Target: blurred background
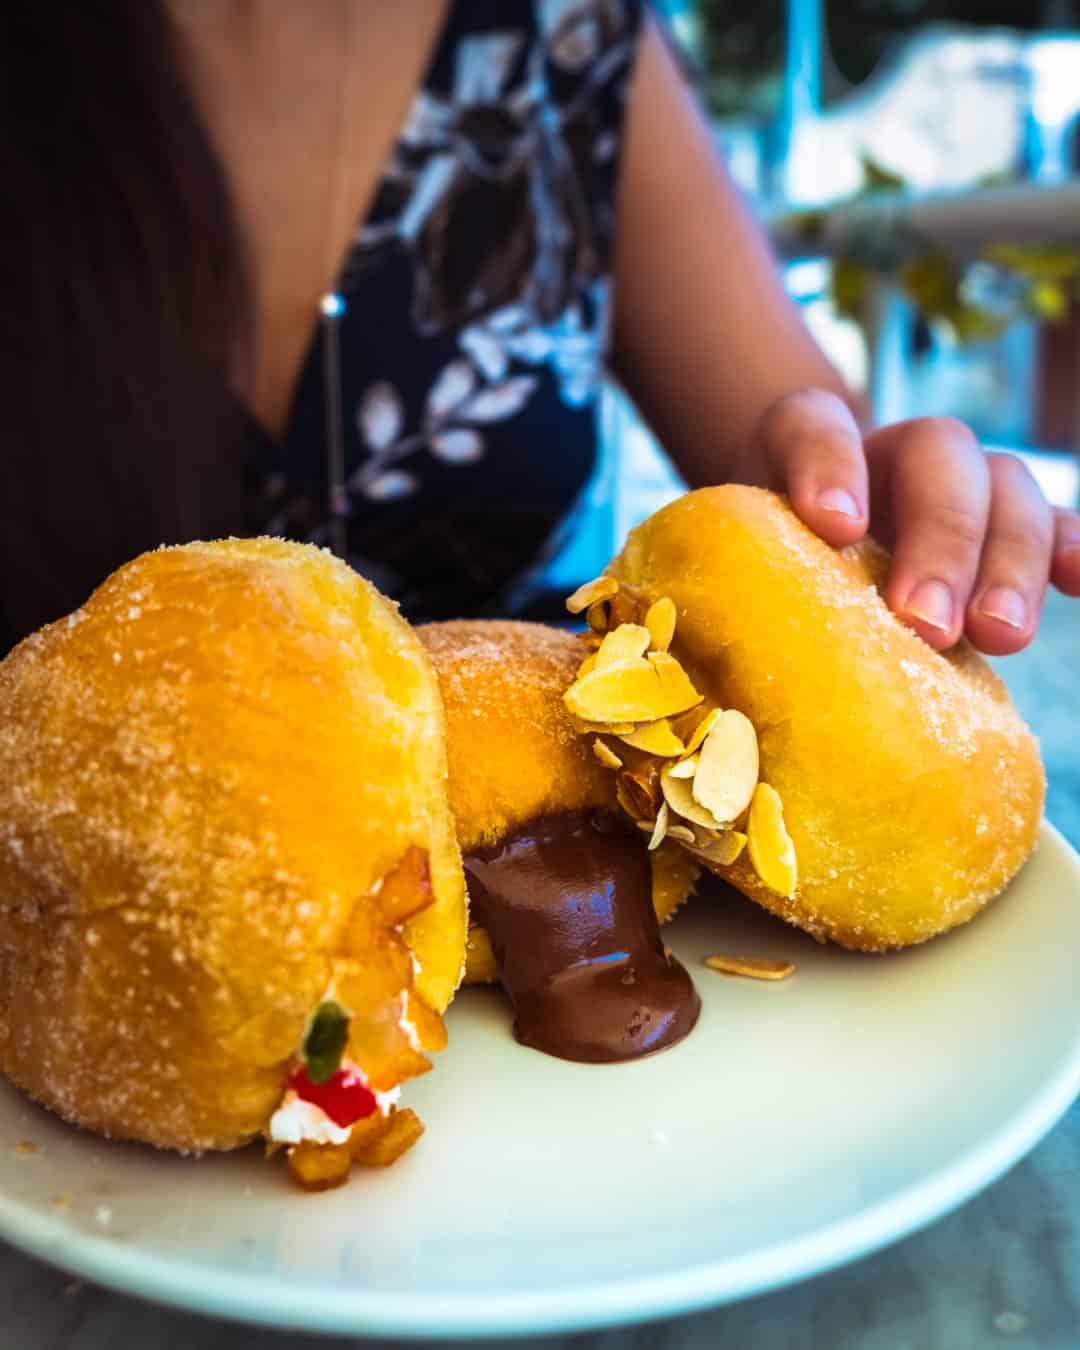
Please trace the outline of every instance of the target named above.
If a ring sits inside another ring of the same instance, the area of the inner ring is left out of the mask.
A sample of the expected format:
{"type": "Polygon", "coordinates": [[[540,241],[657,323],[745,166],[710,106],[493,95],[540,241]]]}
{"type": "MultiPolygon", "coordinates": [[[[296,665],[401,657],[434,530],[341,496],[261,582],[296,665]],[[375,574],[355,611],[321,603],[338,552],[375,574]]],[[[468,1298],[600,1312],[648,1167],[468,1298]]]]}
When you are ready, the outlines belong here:
{"type": "MultiPolygon", "coordinates": [[[[788,283],[820,341],[853,386],[865,393],[877,422],[941,413],[965,419],[986,446],[1021,454],[1054,504],[1080,505],[1080,0],[654,0],[709,110],[719,144],[736,179],[769,230],[788,283]]],[[[544,579],[560,595],[601,570],[630,527],[683,490],[670,464],[618,389],[605,396],[604,458],[582,512],[544,579]]],[[[1041,741],[1049,779],[1047,815],[1080,847],[1080,750],[1076,666],[1080,651],[1080,604],[1051,591],[1037,640],[1025,652],[995,663],[1041,741]]]]}
{"type": "MultiPolygon", "coordinates": [[[[718,144],[740,186],[768,226],[791,289],[817,336],[851,384],[866,393],[877,421],[946,413],[967,420],[987,446],[1024,453],[1052,501],[1075,505],[1080,482],[1080,0],[655,0],[710,113],[718,144]]],[[[583,515],[552,566],[551,584],[560,591],[599,570],[629,527],[681,490],[672,468],[617,390],[606,399],[606,456],[583,515]]]]}

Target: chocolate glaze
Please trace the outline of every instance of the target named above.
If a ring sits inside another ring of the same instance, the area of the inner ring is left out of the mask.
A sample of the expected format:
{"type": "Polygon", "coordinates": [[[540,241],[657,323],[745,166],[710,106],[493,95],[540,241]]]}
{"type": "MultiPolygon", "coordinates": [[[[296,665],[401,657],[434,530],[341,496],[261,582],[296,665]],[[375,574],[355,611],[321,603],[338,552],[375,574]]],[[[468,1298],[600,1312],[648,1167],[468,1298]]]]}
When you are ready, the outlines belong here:
{"type": "Polygon", "coordinates": [[[664,950],[651,900],[651,868],[642,837],[610,813],[578,811],[539,817],[507,837],[500,845],[475,851],[464,860],[473,915],[490,936],[502,982],[515,1009],[515,1034],[522,1043],[564,1059],[594,1063],[627,1060],[655,1052],[685,1038],[697,1021],[701,1004],[686,969],[664,950]]]}

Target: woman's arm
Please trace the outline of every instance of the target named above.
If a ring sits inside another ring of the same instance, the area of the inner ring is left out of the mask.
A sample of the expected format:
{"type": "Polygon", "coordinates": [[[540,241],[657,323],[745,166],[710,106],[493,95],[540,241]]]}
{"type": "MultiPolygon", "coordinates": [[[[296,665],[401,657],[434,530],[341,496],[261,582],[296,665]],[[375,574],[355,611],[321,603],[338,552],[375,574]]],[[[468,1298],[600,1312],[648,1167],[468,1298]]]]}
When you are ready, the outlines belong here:
{"type": "Polygon", "coordinates": [[[617,208],[614,368],[689,483],[695,486],[722,481],[746,466],[741,461],[760,416],[777,398],[813,386],[847,396],[841,379],[811,337],[794,302],[789,299],[766,241],[718,157],[710,129],[654,19],[647,22],[630,95],[617,208]]]}
{"type": "Polygon", "coordinates": [[[887,599],[935,647],[946,647],[964,632],[982,649],[998,654],[1018,650],[1034,635],[1048,579],[1070,594],[1080,594],[1080,515],[1051,510],[1022,463],[1006,455],[985,456],[966,426],[947,418],[915,419],[863,437],[852,411],[855,401],[813,340],[787,296],[769,250],[716,154],[709,128],[654,20],[647,21],[632,85],[618,203],[614,361],[617,374],[689,482],[695,485],[732,478],[769,483],[788,492],[799,515],[820,535],[838,547],[860,538],[871,523],[895,548],[887,599]]]}

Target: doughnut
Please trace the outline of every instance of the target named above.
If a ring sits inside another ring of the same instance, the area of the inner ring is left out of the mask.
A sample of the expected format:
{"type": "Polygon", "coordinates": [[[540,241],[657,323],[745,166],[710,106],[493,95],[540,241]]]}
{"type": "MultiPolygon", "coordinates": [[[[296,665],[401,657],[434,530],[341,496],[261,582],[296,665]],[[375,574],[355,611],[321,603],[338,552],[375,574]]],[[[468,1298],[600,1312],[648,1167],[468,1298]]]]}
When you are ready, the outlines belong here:
{"type": "Polygon", "coordinates": [[[687,975],[660,943],[658,921],[669,917],[690,892],[701,866],[674,844],[648,849],[649,838],[633,828],[618,810],[615,779],[577,732],[561,698],[585,654],[581,642],[568,632],[535,624],[506,621],[450,621],[418,629],[438,674],[447,721],[450,802],[464,859],[472,914],[467,980],[501,980],[514,1006],[516,1035],[523,1043],[564,1058],[590,1062],[634,1058],[673,1043],[692,1029],[699,1003],[687,975]]]}
{"type": "Polygon", "coordinates": [[[146,553],[114,573],[79,610],[26,639],[0,665],[0,1070],[38,1102],[91,1131],[180,1151],[231,1150],[256,1137],[289,1147],[292,1172],[302,1183],[321,1187],[342,1181],[351,1161],[386,1162],[416,1137],[420,1122],[394,1105],[402,1082],[431,1066],[423,1051],[444,1044],[441,1017],[463,972],[466,926],[464,879],[447,798],[445,732],[437,681],[422,646],[394,607],[343,563],[315,547],[261,539],[193,544],[146,553]]]}
{"type": "Polygon", "coordinates": [[[688,493],[638,525],[603,575],[569,600],[570,609],[587,614],[597,649],[580,668],[564,699],[579,731],[620,755],[626,738],[653,753],[637,774],[652,786],[653,803],[624,803],[642,825],[671,838],[753,900],[820,939],[871,952],[919,943],[967,921],[1003,890],[1035,846],[1046,785],[1036,741],[1012,705],[1003,683],[965,641],[940,654],[897,619],[882,598],[889,556],[871,541],[837,553],[799,521],[784,498],[762,489],[726,485],[688,493]]]}

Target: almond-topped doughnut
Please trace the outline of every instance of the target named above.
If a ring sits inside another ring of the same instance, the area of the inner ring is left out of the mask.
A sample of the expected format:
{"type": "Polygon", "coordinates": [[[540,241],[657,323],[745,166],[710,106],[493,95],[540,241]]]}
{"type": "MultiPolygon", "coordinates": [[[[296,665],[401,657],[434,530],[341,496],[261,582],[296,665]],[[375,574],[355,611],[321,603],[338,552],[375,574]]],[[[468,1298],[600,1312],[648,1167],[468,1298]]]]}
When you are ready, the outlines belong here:
{"type": "Polygon", "coordinates": [[[652,835],[673,839],[756,901],[816,936],[870,951],[921,942],[969,919],[1004,888],[1034,847],[1044,799],[1044,777],[1036,741],[1015,710],[1001,681],[965,641],[940,655],[891,613],[882,596],[888,556],[871,541],[838,554],[800,522],[782,497],[761,489],[726,485],[686,494],[636,527],[604,576],[569,602],[583,611],[602,645],[578,670],[564,698],[580,734],[620,759],[627,744],[649,752],[634,777],[654,786],[653,805],[625,781],[626,768],[612,768],[625,809],[652,835]]]}
{"type": "Polygon", "coordinates": [[[305,1184],[322,1187],[343,1180],[351,1159],[385,1163],[417,1136],[419,1123],[394,1105],[402,1082],[430,1066],[423,1052],[444,1043],[440,1016],[461,977],[466,931],[464,880],[447,799],[445,726],[435,673],[413,631],[376,590],[328,552],[275,539],[169,547],[140,557],[110,577],[80,610],[22,642],[0,666],[0,1067],[18,1086],[71,1121],[105,1134],[181,1150],[231,1149],[258,1135],[290,1149],[293,1173],[305,1184]]]}
{"type": "Polygon", "coordinates": [[[565,1058],[594,1061],[631,1058],[669,1045],[691,1030],[699,1005],[687,975],[662,948],[656,918],[666,919],[690,892],[700,866],[672,843],[650,852],[648,838],[620,818],[613,775],[579,736],[561,698],[587,650],[571,633],[534,624],[496,621],[457,621],[427,625],[418,630],[438,672],[447,718],[450,799],[468,879],[472,922],[467,979],[502,981],[514,1003],[519,1040],[565,1058]]]}

